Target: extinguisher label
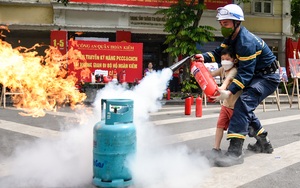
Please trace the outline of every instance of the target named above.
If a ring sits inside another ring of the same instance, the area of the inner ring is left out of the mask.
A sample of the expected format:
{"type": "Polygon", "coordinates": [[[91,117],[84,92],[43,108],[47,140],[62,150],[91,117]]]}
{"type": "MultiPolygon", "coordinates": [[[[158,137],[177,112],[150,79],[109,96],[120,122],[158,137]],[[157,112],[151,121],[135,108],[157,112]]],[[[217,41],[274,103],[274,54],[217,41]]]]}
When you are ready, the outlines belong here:
{"type": "Polygon", "coordinates": [[[195,76],[196,73],[200,71],[199,70],[196,66],[193,66],[191,69],[191,73],[195,76]]]}
{"type": "Polygon", "coordinates": [[[206,81],[205,77],[199,69],[195,66],[193,66],[191,70],[191,71],[193,74],[197,82],[203,91],[205,90],[208,84],[207,79],[206,81]]]}

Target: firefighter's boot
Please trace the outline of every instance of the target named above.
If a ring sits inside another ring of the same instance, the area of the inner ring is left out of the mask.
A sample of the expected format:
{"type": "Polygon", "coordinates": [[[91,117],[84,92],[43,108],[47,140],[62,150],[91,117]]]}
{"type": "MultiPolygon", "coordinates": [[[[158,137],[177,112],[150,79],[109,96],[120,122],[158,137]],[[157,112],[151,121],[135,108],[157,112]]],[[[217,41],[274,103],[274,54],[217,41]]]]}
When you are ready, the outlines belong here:
{"type": "Polygon", "coordinates": [[[239,164],[241,164],[244,162],[243,153],[242,151],[244,139],[237,138],[233,138],[231,139],[230,140],[230,144],[228,150],[224,155],[220,157],[215,160],[215,165],[219,167],[227,167],[239,164]]]}
{"type": "Polygon", "coordinates": [[[273,148],[267,136],[268,133],[266,132],[263,133],[257,136],[255,136],[256,140],[257,140],[255,144],[248,144],[248,145],[247,149],[251,151],[253,151],[257,153],[272,153],[274,149],[273,148]]]}

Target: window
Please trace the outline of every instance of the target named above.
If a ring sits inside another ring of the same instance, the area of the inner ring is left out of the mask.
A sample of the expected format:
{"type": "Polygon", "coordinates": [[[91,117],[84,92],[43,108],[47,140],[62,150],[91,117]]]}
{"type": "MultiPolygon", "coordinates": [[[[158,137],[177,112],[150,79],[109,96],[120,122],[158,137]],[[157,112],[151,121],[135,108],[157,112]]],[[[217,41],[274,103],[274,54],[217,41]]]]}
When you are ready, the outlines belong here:
{"type": "Polygon", "coordinates": [[[272,5],[272,0],[254,0],[253,3],[253,12],[255,13],[259,13],[272,14],[273,4],[272,5]]]}

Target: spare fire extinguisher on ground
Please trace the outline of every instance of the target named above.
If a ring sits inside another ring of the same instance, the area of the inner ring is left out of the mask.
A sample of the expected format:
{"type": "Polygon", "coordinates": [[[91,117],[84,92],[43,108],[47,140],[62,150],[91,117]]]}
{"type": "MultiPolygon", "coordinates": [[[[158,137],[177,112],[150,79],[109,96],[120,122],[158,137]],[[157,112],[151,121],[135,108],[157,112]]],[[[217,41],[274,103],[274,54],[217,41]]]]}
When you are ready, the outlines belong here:
{"type": "Polygon", "coordinates": [[[116,83],[118,82],[117,75],[117,70],[115,68],[113,71],[112,81],[116,83]]]}
{"type": "Polygon", "coordinates": [[[126,73],[125,69],[123,69],[120,76],[120,83],[125,83],[126,81],[126,73]]]}
{"type": "Polygon", "coordinates": [[[197,55],[195,55],[195,59],[192,63],[191,61],[191,72],[194,76],[197,82],[201,88],[208,98],[218,95],[218,86],[214,79],[209,72],[203,63],[197,61],[197,55]]]}
{"type": "Polygon", "coordinates": [[[196,105],[195,116],[198,117],[202,117],[202,97],[201,99],[200,94],[196,99],[196,105]]]}
{"type": "Polygon", "coordinates": [[[166,100],[170,100],[171,99],[170,95],[172,94],[170,94],[170,90],[171,89],[167,88],[166,99],[166,100]]]}
{"type": "Polygon", "coordinates": [[[191,102],[192,98],[191,97],[187,97],[186,99],[185,97],[185,115],[191,115],[191,102]]]}

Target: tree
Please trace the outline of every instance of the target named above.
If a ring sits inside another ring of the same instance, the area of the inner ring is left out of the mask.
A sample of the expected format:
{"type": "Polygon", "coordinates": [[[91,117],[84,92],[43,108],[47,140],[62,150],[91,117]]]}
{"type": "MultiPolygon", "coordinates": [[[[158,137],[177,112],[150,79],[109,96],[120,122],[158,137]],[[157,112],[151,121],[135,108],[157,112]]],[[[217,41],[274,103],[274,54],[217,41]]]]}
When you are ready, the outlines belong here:
{"type": "Polygon", "coordinates": [[[300,11],[299,13],[300,7],[300,0],[292,0],[291,3],[291,16],[292,16],[291,20],[291,24],[295,29],[294,33],[297,35],[300,33],[300,11]]]}
{"type": "Polygon", "coordinates": [[[185,56],[194,54],[200,52],[196,48],[196,43],[202,44],[214,40],[214,34],[211,32],[216,30],[210,26],[199,26],[199,24],[204,8],[205,10],[204,0],[193,0],[188,3],[184,0],[179,0],[178,3],[171,5],[170,8],[157,11],[157,14],[161,14],[165,16],[166,20],[165,27],[164,31],[168,33],[166,37],[165,45],[166,44],[170,45],[164,52],[169,53],[174,57],[181,55],[185,56]]]}
{"type": "MultiPolygon", "coordinates": [[[[157,11],[156,14],[162,14],[166,17],[166,22],[164,31],[168,33],[166,37],[165,44],[169,44],[169,47],[165,51],[175,57],[182,55],[184,56],[199,53],[199,50],[196,49],[196,43],[199,43],[201,45],[210,41],[214,41],[214,35],[213,33],[216,29],[212,27],[199,25],[204,9],[205,9],[204,0],[193,0],[189,1],[183,0],[178,0],[178,2],[170,6],[170,8],[157,11]]],[[[242,3],[250,2],[250,0],[238,0],[238,3],[242,3]]]]}
{"type": "MultiPolygon", "coordinates": [[[[214,41],[214,35],[213,33],[216,29],[210,26],[205,26],[199,25],[200,20],[204,9],[205,9],[204,0],[191,0],[189,3],[184,0],[178,0],[178,3],[172,5],[167,9],[162,9],[156,12],[156,14],[162,14],[166,19],[164,31],[167,32],[166,39],[164,43],[168,45],[168,48],[164,52],[169,54],[174,57],[178,57],[180,54],[184,57],[194,54],[201,53],[196,47],[197,43],[201,45],[205,43],[210,41],[214,41]]],[[[182,92],[190,94],[194,89],[198,89],[199,87],[193,77],[191,77],[189,68],[190,66],[188,62],[184,67],[182,88],[182,92]]]]}

